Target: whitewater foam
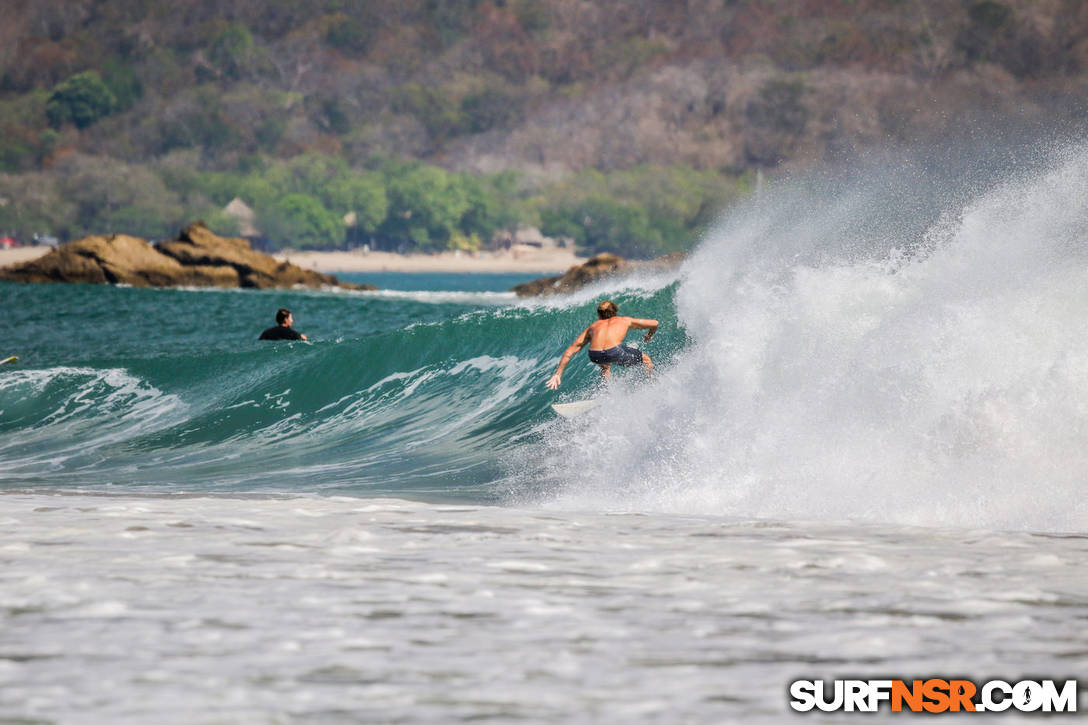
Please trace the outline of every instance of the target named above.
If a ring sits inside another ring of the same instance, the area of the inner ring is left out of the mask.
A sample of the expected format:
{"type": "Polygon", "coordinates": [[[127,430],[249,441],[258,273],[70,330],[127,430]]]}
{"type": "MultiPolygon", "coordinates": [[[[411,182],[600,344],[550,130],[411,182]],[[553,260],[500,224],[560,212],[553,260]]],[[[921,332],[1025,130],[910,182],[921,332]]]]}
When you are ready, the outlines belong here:
{"type": "Polygon", "coordinates": [[[1081,493],[1088,464],[1088,283],[1087,246],[1088,149],[1064,152],[1044,171],[1001,181],[963,207],[944,208],[922,235],[869,204],[887,202],[866,193],[871,178],[829,191],[799,183],[732,215],[685,264],[676,297],[677,315],[692,342],[649,386],[611,393],[592,420],[551,434],[542,454],[543,470],[564,470],[556,505],[633,510],[693,511],[776,518],[860,519],[931,525],[947,524],[1055,531],[1088,527],[1088,508],[1081,493]],[[868,211],[885,215],[882,229],[866,219],[868,211]]]}
{"type": "Polygon", "coordinates": [[[517,298],[513,292],[505,292],[485,291],[481,292],[471,291],[382,290],[357,292],[362,296],[395,300],[407,300],[431,304],[454,304],[491,306],[508,304],[517,298]]]}
{"type": "Polygon", "coordinates": [[[334,497],[75,495],[0,492],[0,653],[0,710],[14,720],[111,723],[276,722],[441,722],[490,719],[504,722],[779,723],[788,718],[787,685],[793,679],[864,673],[956,672],[979,680],[1084,671],[1085,580],[1077,566],[1087,552],[1083,538],[883,526],[777,524],[706,517],[613,515],[334,497]]]}

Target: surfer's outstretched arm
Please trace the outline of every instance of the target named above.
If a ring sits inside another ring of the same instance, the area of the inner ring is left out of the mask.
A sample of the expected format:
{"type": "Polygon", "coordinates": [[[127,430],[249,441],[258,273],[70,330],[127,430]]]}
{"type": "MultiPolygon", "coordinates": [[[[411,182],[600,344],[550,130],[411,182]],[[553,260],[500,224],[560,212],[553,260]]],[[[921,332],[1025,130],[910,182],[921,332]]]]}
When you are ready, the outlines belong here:
{"type": "Polygon", "coordinates": [[[630,324],[632,328],[639,329],[647,329],[648,331],[644,337],[644,341],[647,342],[651,339],[656,332],[659,325],[658,321],[654,319],[646,319],[630,318],[630,324]]]}
{"type": "Polygon", "coordinates": [[[584,332],[566,349],[561,358],[556,371],[546,383],[546,387],[553,390],[557,389],[561,383],[562,375],[565,368],[573,356],[577,354],[590,340],[590,328],[588,326],[584,332]]]}

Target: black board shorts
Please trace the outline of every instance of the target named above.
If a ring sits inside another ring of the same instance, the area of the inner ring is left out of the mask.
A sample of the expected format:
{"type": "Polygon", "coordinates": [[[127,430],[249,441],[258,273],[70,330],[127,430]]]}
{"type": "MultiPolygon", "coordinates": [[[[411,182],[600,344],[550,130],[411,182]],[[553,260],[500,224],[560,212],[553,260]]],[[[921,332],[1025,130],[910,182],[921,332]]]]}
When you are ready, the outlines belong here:
{"type": "Polygon", "coordinates": [[[596,364],[617,364],[623,366],[633,366],[643,364],[643,358],[640,350],[624,345],[620,345],[604,350],[589,350],[588,354],[590,361],[596,364]]]}

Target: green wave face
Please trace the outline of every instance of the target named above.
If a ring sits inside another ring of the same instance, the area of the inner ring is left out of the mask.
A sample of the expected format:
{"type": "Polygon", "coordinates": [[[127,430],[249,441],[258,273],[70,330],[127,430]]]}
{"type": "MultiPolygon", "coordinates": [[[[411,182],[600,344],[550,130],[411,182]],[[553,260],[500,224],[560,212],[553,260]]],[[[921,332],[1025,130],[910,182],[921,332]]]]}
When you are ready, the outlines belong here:
{"type": "MultiPolygon", "coordinates": [[[[11,314],[6,354],[19,354],[21,363],[0,370],[0,485],[6,488],[137,488],[148,491],[334,492],[480,501],[502,497],[520,448],[538,440],[542,429],[557,424],[549,403],[588,395],[598,382],[595,368],[582,358],[571,364],[559,395],[543,387],[564,347],[593,319],[596,297],[586,294],[572,300],[520,303],[510,294],[479,290],[456,292],[405,290],[375,293],[148,290],[97,286],[0,284],[0,297],[11,314]],[[279,305],[291,308],[309,343],[257,342],[279,305]]],[[[651,352],[666,360],[682,341],[673,313],[674,284],[610,292],[626,312],[660,318],[666,323],[651,352]]],[[[412,286],[426,286],[430,280],[412,279],[412,286]]]]}

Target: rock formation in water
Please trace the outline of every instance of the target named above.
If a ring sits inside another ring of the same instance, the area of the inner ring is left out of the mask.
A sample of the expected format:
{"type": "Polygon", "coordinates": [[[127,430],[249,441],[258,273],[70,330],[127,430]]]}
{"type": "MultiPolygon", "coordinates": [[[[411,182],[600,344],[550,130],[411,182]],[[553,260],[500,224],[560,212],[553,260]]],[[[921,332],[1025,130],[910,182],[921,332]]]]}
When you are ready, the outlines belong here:
{"type": "Polygon", "coordinates": [[[336,286],[349,289],[377,289],[371,285],[340,283],[336,277],[305,269],[253,250],[246,239],[219,237],[198,221],[184,228],[176,240],[163,242],[153,246],[145,240],[127,235],[90,236],[64,245],[37,259],[0,269],[0,280],[27,282],[66,282],[124,284],[139,287],[170,287],[174,286],[272,288],[336,286]]]}
{"type": "Polygon", "coordinates": [[[528,296],[547,295],[571,292],[599,279],[626,271],[631,264],[622,257],[608,253],[601,253],[591,258],[582,264],[573,266],[565,273],[561,275],[541,278],[517,285],[511,289],[519,296],[528,296]]]}
{"type": "Polygon", "coordinates": [[[649,261],[630,261],[611,253],[600,253],[580,265],[573,266],[563,275],[541,278],[520,284],[511,289],[521,297],[569,293],[599,280],[618,275],[628,274],[637,270],[665,270],[678,266],[687,255],[680,253],[671,254],[649,261]]]}

